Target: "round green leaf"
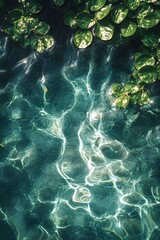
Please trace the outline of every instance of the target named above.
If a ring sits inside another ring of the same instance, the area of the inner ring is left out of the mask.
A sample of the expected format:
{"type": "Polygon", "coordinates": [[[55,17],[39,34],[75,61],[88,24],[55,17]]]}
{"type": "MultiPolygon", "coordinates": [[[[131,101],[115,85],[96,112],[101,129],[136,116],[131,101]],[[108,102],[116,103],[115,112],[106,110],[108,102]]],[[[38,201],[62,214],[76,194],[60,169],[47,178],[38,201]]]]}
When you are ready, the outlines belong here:
{"type": "Polygon", "coordinates": [[[37,52],[42,53],[46,50],[47,50],[53,46],[54,44],[54,40],[52,36],[48,35],[38,38],[37,37],[33,38],[32,38],[30,43],[31,45],[37,52]]]}
{"type": "Polygon", "coordinates": [[[52,0],[54,4],[58,7],[60,7],[64,4],[65,0],[52,0]]]}
{"type": "Polygon", "coordinates": [[[121,33],[123,37],[129,37],[133,35],[134,35],[135,31],[136,33],[137,27],[136,23],[130,21],[126,21],[122,23],[121,28],[121,33]]]}
{"type": "Polygon", "coordinates": [[[106,17],[109,13],[111,9],[112,5],[113,4],[109,4],[107,5],[106,5],[94,14],[95,19],[97,20],[101,20],[106,17]]]}
{"type": "Polygon", "coordinates": [[[33,31],[36,27],[37,29],[37,27],[39,23],[38,19],[36,18],[30,17],[26,17],[25,20],[26,24],[27,22],[27,26],[30,32],[31,31],[33,31]]]}
{"type": "Polygon", "coordinates": [[[35,0],[31,0],[27,2],[26,5],[26,6],[30,13],[35,14],[39,13],[42,9],[42,6],[38,0],[37,1],[35,0]]]}
{"type": "Polygon", "coordinates": [[[138,25],[139,27],[147,29],[155,27],[160,21],[160,17],[158,13],[159,12],[153,9],[151,10],[153,11],[149,11],[144,17],[138,17],[137,19],[138,25]]]}
{"type": "Polygon", "coordinates": [[[130,96],[128,95],[122,95],[116,99],[116,106],[120,108],[126,108],[128,105],[130,100],[130,96]]]}
{"type": "Polygon", "coordinates": [[[76,32],[74,36],[73,41],[76,47],[81,48],[85,48],[89,46],[92,42],[93,38],[92,34],[90,30],[80,30],[76,32]]]}
{"type": "Polygon", "coordinates": [[[78,26],[82,29],[88,29],[92,27],[96,23],[95,19],[93,19],[91,15],[87,12],[83,12],[79,13],[76,17],[76,21],[77,25],[78,26]]]}
{"type": "Polygon", "coordinates": [[[140,70],[142,67],[147,66],[154,66],[155,64],[155,58],[151,56],[147,55],[143,55],[139,56],[134,62],[134,66],[136,67],[136,69],[140,70]]]}
{"type": "Polygon", "coordinates": [[[151,30],[150,32],[149,30],[144,33],[142,33],[141,39],[142,37],[142,42],[146,47],[153,48],[157,47],[159,43],[160,39],[159,34],[151,30]]]}
{"type": "Polygon", "coordinates": [[[16,9],[15,9],[10,12],[9,13],[7,17],[7,19],[10,23],[14,23],[16,21],[21,18],[22,14],[22,12],[20,10],[16,9]]]}
{"type": "Polygon", "coordinates": [[[140,105],[144,105],[149,103],[149,94],[148,93],[143,91],[139,97],[138,100],[138,104],[140,105]]]}
{"type": "Polygon", "coordinates": [[[116,97],[120,96],[121,92],[122,94],[122,85],[117,83],[113,85],[111,89],[113,95],[118,96],[116,97]]]}
{"type": "Polygon", "coordinates": [[[152,66],[145,66],[141,68],[138,73],[139,81],[137,82],[141,83],[145,83],[147,84],[154,83],[156,81],[157,75],[157,74],[154,67],[152,66]]]}
{"type": "Polygon", "coordinates": [[[114,29],[113,25],[112,25],[105,20],[100,21],[102,22],[96,24],[95,29],[95,33],[97,37],[104,41],[108,41],[108,40],[112,39],[114,33],[114,29]]]}
{"type": "Polygon", "coordinates": [[[121,3],[117,4],[111,11],[111,16],[113,21],[117,24],[121,23],[126,17],[128,13],[128,9],[125,4],[121,3]]]}
{"type": "Polygon", "coordinates": [[[47,23],[43,22],[40,22],[38,26],[35,30],[35,31],[38,35],[42,36],[48,33],[50,29],[50,27],[47,23]]]}
{"type": "Polygon", "coordinates": [[[147,4],[142,4],[144,5],[140,6],[139,10],[138,8],[137,18],[142,19],[152,12],[153,11],[153,7],[152,9],[151,5],[147,4]]]}
{"type": "Polygon", "coordinates": [[[63,20],[65,24],[66,25],[71,27],[74,28],[77,26],[75,18],[76,18],[76,13],[74,11],[70,10],[71,11],[66,11],[68,12],[64,13],[63,17],[63,20]]]}
{"type": "Polygon", "coordinates": [[[106,3],[106,0],[89,0],[88,2],[88,6],[91,11],[97,11],[103,7],[106,3]]]}
{"type": "Polygon", "coordinates": [[[28,26],[26,22],[26,18],[22,16],[21,18],[17,20],[14,24],[14,29],[17,33],[22,34],[24,34],[28,32],[28,26]]]}
{"type": "Polygon", "coordinates": [[[134,10],[138,8],[140,4],[140,0],[126,0],[125,2],[128,7],[130,10],[134,10]]]}

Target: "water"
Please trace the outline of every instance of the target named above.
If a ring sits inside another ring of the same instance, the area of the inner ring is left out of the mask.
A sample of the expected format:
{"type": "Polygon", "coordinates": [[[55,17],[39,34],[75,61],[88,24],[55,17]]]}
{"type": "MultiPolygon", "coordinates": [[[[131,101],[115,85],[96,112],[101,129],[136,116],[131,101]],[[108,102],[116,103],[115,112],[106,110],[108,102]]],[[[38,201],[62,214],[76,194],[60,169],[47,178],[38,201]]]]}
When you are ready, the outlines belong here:
{"type": "Polygon", "coordinates": [[[1,158],[0,167],[0,240],[131,240],[160,240],[160,165],[159,161],[160,139],[159,108],[154,101],[149,105],[140,109],[132,108],[125,110],[115,109],[110,89],[113,83],[127,81],[132,68],[132,46],[107,46],[103,44],[94,44],[86,50],[77,50],[69,41],[57,40],[57,44],[54,49],[40,56],[31,50],[23,50],[19,48],[6,37],[1,34],[0,39],[0,118],[1,122],[0,129],[0,154],[1,158]]]}

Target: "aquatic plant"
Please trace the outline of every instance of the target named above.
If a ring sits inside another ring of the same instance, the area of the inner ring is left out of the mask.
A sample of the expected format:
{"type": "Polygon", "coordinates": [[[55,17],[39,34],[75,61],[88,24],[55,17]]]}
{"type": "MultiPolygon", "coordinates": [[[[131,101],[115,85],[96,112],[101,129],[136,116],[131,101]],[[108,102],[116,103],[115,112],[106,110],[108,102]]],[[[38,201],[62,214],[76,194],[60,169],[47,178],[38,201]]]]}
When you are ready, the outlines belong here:
{"type": "MultiPolygon", "coordinates": [[[[111,88],[112,94],[116,97],[114,102],[117,107],[126,108],[130,103],[142,105],[149,103],[150,96],[149,87],[158,79],[160,79],[160,51],[159,46],[160,38],[159,33],[160,11],[159,6],[160,4],[158,0],[103,0],[90,0],[86,1],[82,0],[71,0],[72,4],[74,4],[74,10],[71,8],[64,12],[63,19],[64,23],[72,29],[74,33],[73,40],[74,45],[78,48],[83,49],[91,45],[95,37],[96,38],[110,44],[114,42],[137,41],[139,46],[135,51],[133,58],[134,70],[131,75],[129,81],[124,84],[114,84],[111,88]]],[[[54,45],[54,38],[48,34],[50,27],[47,23],[39,20],[38,15],[43,10],[43,0],[19,0],[16,7],[7,14],[4,22],[3,31],[7,34],[22,47],[30,46],[38,52],[41,53],[50,48],[54,45]]],[[[56,7],[60,7],[65,4],[65,0],[50,0],[56,7]]],[[[0,0],[0,7],[2,11],[5,4],[5,0],[0,0]]]]}
{"type": "Polygon", "coordinates": [[[49,33],[50,27],[47,23],[39,20],[37,16],[38,13],[42,11],[42,6],[41,1],[31,0],[20,0],[17,4],[16,8],[15,8],[7,13],[3,26],[3,31],[11,37],[13,41],[17,42],[20,46],[24,48],[28,46],[30,46],[38,52],[42,53],[44,50],[48,49],[54,45],[54,40],[52,36],[47,34],[49,33]]]}
{"type": "Polygon", "coordinates": [[[160,79],[160,51],[159,46],[160,38],[158,30],[160,19],[160,11],[159,7],[160,3],[156,0],[147,0],[143,1],[137,0],[125,0],[121,1],[115,0],[102,1],[98,0],[94,1],[90,0],[83,3],[83,8],[78,8],[76,13],[71,10],[66,12],[64,15],[64,23],[72,28],[77,28],[73,38],[73,41],[76,47],[81,48],[85,48],[90,45],[95,37],[103,41],[110,42],[116,38],[120,41],[139,40],[139,48],[135,53],[133,58],[135,71],[132,73],[128,82],[124,84],[114,84],[112,87],[112,94],[116,97],[115,104],[118,107],[126,108],[130,103],[142,105],[149,103],[150,95],[148,87],[158,79],[160,79]]]}

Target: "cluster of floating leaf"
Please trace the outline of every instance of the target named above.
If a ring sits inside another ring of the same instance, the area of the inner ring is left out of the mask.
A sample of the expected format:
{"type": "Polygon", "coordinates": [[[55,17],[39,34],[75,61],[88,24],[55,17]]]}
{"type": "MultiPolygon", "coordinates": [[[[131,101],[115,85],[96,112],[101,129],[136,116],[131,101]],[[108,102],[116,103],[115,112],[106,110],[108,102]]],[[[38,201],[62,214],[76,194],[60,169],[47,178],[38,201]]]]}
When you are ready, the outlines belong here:
{"type": "MultiPolygon", "coordinates": [[[[135,69],[131,76],[129,81],[125,84],[114,84],[112,87],[112,93],[116,98],[115,103],[117,107],[127,108],[129,103],[143,105],[149,103],[149,93],[146,89],[158,79],[160,78],[160,50],[159,46],[160,40],[159,28],[160,16],[160,4],[159,0],[75,0],[71,0],[71,7],[73,3],[75,3],[74,10],[70,9],[64,13],[63,18],[65,24],[73,29],[74,33],[73,42],[76,47],[84,49],[90,45],[95,37],[99,39],[111,43],[116,37],[118,40],[125,39],[139,39],[140,45],[139,50],[134,55],[134,63],[135,69]]],[[[4,29],[4,32],[11,36],[14,41],[18,42],[20,46],[25,47],[30,46],[37,51],[41,53],[48,49],[54,45],[54,38],[48,34],[50,27],[47,23],[39,21],[37,15],[42,9],[41,1],[35,0],[19,0],[19,3],[15,9],[9,12],[6,18],[4,29]]],[[[67,1],[64,0],[51,0],[55,6],[60,7],[67,1]]],[[[5,4],[5,0],[0,0],[0,9],[5,4]]]]}
{"type": "Polygon", "coordinates": [[[11,10],[7,15],[5,21],[3,29],[4,33],[5,33],[11,36],[12,40],[18,43],[21,47],[26,48],[24,47],[30,46],[38,52],[41,53],[50,48],[54,45],[54,40],[52,36],[48,35],[49,29],[50,31],[50,26],[45,22],[41,21],[37,18],[37,14],[41,12],[42,8],[43,8],[39,0],[20,0],[15,9],[11,10]]]}
{"type": "Polygon", "coordinates": [[[137,38],[141,41],[139,51],[134,54],[134,65],[135,69],[131,76],[129,81],[125,84],[114,84],[112,87],[112,93],[116,98],[115,103],[117,107],[127,108],[129,103],[143,105],[149,103],[149,91],[146,90],[150,84],[153,84],[160,76],[160,51],[159,47],[160,37],[159,31],[160,13],[160,7],[159,9],[160,2],[157,0],[122,0],[124,1],[116,0],[90,0],[86,1],[78,1],[84,5],[75,12],[71,10],[66,12],[64,15],[64,23],[72,28],[79,29],[74,33],[73,41],[76,47],[81,48],[86,48],[93,42],[93,36],[95,36],[101,40],[106,41],[110,41],[116,35],[128,40],[129,39],[137,38]]]}

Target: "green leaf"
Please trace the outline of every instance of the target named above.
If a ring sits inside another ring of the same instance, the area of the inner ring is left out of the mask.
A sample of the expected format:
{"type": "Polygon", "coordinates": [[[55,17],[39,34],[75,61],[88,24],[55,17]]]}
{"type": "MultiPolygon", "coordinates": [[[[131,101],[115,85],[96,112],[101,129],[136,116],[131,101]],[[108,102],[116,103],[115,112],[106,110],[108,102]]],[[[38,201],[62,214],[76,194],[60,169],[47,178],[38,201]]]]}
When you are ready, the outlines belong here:
{"type": "Polygon", "coordinates": [[[26,7],[30,13],[35,14],[39,13],[42,9],[42,6],[39,1],[34,0],[30,0],[26,2],[26,7]]]}
{"type": "Polygon", "coordinates": [[[136,33],[137,27],[136,23],[135,23],[131,21],[124,21],[121,26],[121,33],[123,37],[129,37],[133,35],[134,35],[135,31],[136,33]]]}
{"type": "Polygon", "coordinates": [[[113,21],[117,24],[121,23],[126,17],[128,13],[128,9],[125,4],[121,3],[117,3],[119,4],[115,5],[111,11],[111,16],[113,21]]]}
{"type": "Polygon", "coordinates": [[[86,12],[82,12],[80,13],[76,16],[76,20],[77,26],[78,26],[82,29],[88,29],[92,27],[93,27],[96,22],[90,14],[86,12]]]}
{"type": "Polygon", "coordinates": [[[130,96],[128,95],[122,95],[116,99],[116,103],[115,101],[117,107],[120,108],[126,108],[128,105],[130,100],[130,96]]]}
{"type": "Polygon", "coordinates": [[[139,106],[140,105],[144,105],[149,103],[149,94],[148,93],[143,91],[141,95],[139,96],[138,101],[139,106]]]}
{"type": "Polygon", "coordinates": [[[153,9],[151,11],[149,10],[148,12],[144,12],[144,15],[141,13],[142,16],[138,16],[137,21],[139,27],[147,29],[155,27],[160,21],[160,17],[158,11],[157,11],[153,9]]]}
{"type": "Polygon", "coordinates": [[[14,31],[20,34],[24,34],[28,32],[28,26],[26,22],[26,18],[22,16],[21,18],[17,20],[14,24],[14,31]]]}
{"type": "Polygon", "coordinates": [[[147,66],[154,66],[155,64],[155,58],[151,56],[147,55],[140,55],[134,62],[134,67],[135,65],[136,69],[140,70],[142,67],[147,66]]]}
{"type": "Polygon", "coordinates": [[[109,5],[106,5],[94,14],[95,19],[97,20],[101,20],[106,17],[109,13],[112,7],[112,4],[107,4],[109,5]]]}
{"type": "Polygon", "coordinates": [[[38,19],[36,18],[31,17],[27,17],[26,16],[25,21],[27,24],[28,30],[31,31],[35,30],[35,27],[36,29],[39,23],[38,19]]]}
{"type": "Polygon", "coordinates": [[[63,16],[63,20],[65,24],[66,25],[71,27],[74,28],[77,26],[75,18],[76,18],[76,13],[72,10],[68,10],[70,11],[65,12],[63,16]]]}
{"type": "Polygon", "coordinates": [[[42,36],[48,33],[50,29],[50,27],[47,23],[43,22],[40,22],[36,29],[35,28],[35,32],[39,35],[42,36]]]}
{"type": "Polygon", "coordinates": [[[133,94],[138,93],[141,89],[138,85],[134,85],[131,90],[131,94],[133,94]]]}
{"type": "Polygon", "coordinates": [[[65,3],[65,0],[52,0],[55,5],[55,6],[60,7],[65,3]]]}
{"type": "Polygon", "coordinates": [[[130,93],[132,89],[134,86],[134,84],[132,83],[128,83],[130,82],[126,83],[124,87],[124,91],[127,93],[130,93]]]}
{"type": "Polygon", "coordinates": [[[21,10],[15,9],[10,12],[9,13],[7,17],[7,20],[11,23],[13,23],[18,20],[22,17],[22,12],[20,11],[21,10]]]}
{"type": "Polygon", "coordinates": [[[111,90],[113,95],[117,96],[117,97],[121,95],[122,91],[122,85],[117,83],[113,85],[112,86],[111,90]]]}
{"type": "Polygon", "coordinates": [[[91,11],[97,11],[103,7],[106,3],[106,0],[89,0],[88,2],[88,6],[91,11]]]}
{"type": "Polygon", "coordinates": [[[95,29],[95,33],[97,37],[104,41],[108,41],[108,40],[112,39],[114,33],[114,29],[113,25],[112,25],[105,20],[100,21],[102,22],[96,24],[95,29]]]}
{"type": "Polygon", "coordinates": [[[44,36],[39,38],[35,37],[32,38],[30,43],[31,45],[37,52],[42,53],[46,50],[47,50],[53,46],[54,44],[54,40],[52,36],[48,35],[44,36]]]}
{"type": "Polygon", "coordinates": [[[134,10],[138,8],[140,4],[140,0],[126,0],[125,2],[128,7],[130,10],[134,10]]]}
{"type": "Polygon", "coordinates": [[[80,30],[76,32],[74,36],[73,41],[76,47],[81,48],[85,48],[89,46],[92,42],[93,38],[92,34],[90,30],[80,30]]]}
{"type": "Polygon", "coordinates": [[[148,30],[148,32],[147,30],[144,34],[142,31],[142,37],[141,35],[142,41],[142,42],[146,47],[153,48],[157,47],[159,43],[160,39],[159,34],[156,32],[148,30]]]}
{"type": "Polygon", "coordinates": [[[156,81],[157,75],[157,74],[154,67],[152,66],[145,66],[141,68],[138,73],[139,81],[137,82],[141,83],[145,83],[147,84],[154,83],[156,81]]]}
{"type": "Polygon", "coordinates": [[[142,19],[148,15],[148,14],[152,13],[153,9],[150,4],[142,4],[144,5],[140,6],[139,10],[138,8],[137,18],[142,19]]]}

